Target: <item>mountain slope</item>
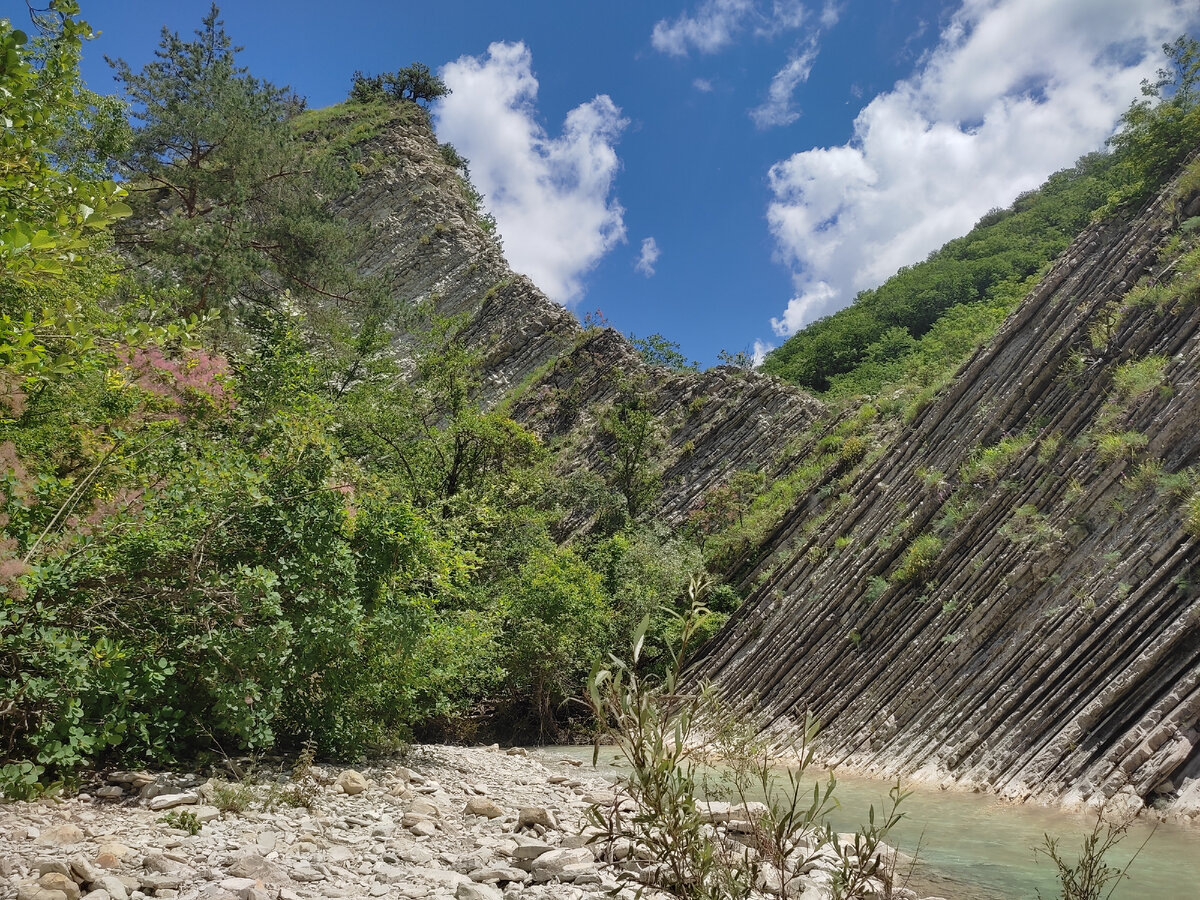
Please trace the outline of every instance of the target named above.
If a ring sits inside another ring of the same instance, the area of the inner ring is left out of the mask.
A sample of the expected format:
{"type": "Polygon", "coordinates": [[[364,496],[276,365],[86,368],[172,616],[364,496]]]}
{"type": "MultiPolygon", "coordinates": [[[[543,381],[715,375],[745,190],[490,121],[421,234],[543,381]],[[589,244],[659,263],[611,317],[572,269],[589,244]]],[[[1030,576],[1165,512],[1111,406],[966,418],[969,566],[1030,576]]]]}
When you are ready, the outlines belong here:
{"type": "Polygon", "coordinates": [[[711,646],[702,668],[727,693],[751,704],[780,736],[799,731],[806,710],[823,722],[823,754],[880,773],[901,773],[999,791],[1009,798],[1074,801],[1123,796],[1132,806],[1156,800],[1180,816],[1200,814],[1200,582],[1200,530],[1189,516],[1200,458],[1200,309],[1190,235],[1199,203],[1194,168],[1185,187],[1174,182],[1134,222],[1098,224],[1085,230],[987,345],[966,364],[943,396],[894,437],[815,526],[807,510],[796,509],[771,539],[790,548],[757,573],[757,589],[711,646]]]}

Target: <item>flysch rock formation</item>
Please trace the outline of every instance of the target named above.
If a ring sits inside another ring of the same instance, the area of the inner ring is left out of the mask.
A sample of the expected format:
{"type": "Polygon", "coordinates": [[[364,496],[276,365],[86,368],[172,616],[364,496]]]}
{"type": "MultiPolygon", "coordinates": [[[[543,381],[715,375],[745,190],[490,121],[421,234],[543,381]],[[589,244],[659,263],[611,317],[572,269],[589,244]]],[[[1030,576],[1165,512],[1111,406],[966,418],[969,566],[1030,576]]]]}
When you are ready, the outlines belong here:
{"type": "Polygon", "coordinates": [[[875,774],[900,775],[1044,802],[1154,808],[1165,817],[1200,818],[1200,539],[1186,531],[1181,497],[1194,488],[1200,457],[1200,306],[1195,297],[1160,308],[1122,303],[1140,278],[1166,276],[1178,252],[1163,247],[1200,208],[1200,199],[1171,185],[1134,220],[1090,226],[1048,272],[988,345],[967,362],[947,390],[875,454],[842,496],[817,511],[802,503],[775,532],[766,561],[746,577],[758,587],[709,648],[701,673],[761,718],[782,744],[800,731],[806,712],[820,721],[822,756],[875,774]]]}
{"type": "Polygon", "coordinates": [[[337,213],[369,231],[358,263],[363,273],[384,277],[394,295],[409,305],[425,305],[443,316],[463,317],[462,340],[481,353],[485,403],[508,402],[512,416],[550,442],[575,441],[571,467],[602,471],[612,442],[595,427],[602,412],[613,402],[619,380],[636,379],[664,433],[666,463],[658,511],[663,522],[677,526],[704,491],[720,484],[738,469],[770,470],[778,464],[782,447],[823,412],[820,401],[777,379],[724,366],[699,374],[646,365],[620,333],[606,327],[585,329],[572,313],[547,298],[527,277],[512,272],[463,193],[458,173],[445,163],[429,126],[418,120],[386,129],[361,150],[373,163],[357,191],[337,204],[337,213]]]}
{"type": "MultiPolygon", "coordinates": [[[[839,470],[802,498],[760,547],[748,547],[733,572],[751,597],[709,647],[699,669],[787,744],[809,712],[822,723],[825,761],[1047,802],[1147,805],[1183,819],[1200,815],[1200,586],[1196,540],[1185,531],[1178,496],[1144,471],[1182,477],[1200,462],[1200,413],[1196,392],[1200,304],[1117,309],[1141,276],[1155,273],[1160,250],[1194,211],[1169,188],[1135,220],[1092,225],[1064,254],[986,348],[967,362],[952,384],[908,426],[886,432],[851,477],[839,470]],[[1118,366],[1152,357],[1162,359],[1162,382],[1127,398],[1113,386],[1118,366]]],[[[362,270],[387,277],[397,297],[464,318],[463,338],[483,354],[485,403],[498,404],[562,451],[565,466],[604,472],[612,443],[598,424],[622,385],[634,379],[663,430],[667,454],[655,518],[676,527],[708,491],[744,469],[778,477],[802,462],[803,434],[826,413],[818,400],[775,379],[722,367],[703,373],[677,373],[644,364],[622,336],[610,329],[587,328],[505,264],[424,123],[388,128],[365,149],[374,166],[338,212],[369,228],[362,270]]]]}

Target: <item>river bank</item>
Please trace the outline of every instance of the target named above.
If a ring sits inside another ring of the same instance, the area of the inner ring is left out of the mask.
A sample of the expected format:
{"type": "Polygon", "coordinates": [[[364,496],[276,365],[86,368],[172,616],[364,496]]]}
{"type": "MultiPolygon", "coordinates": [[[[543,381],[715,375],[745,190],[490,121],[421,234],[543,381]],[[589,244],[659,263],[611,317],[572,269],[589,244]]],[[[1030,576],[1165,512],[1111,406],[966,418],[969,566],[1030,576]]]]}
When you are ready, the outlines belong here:
{"type": "MultiPolygon", "coordinates": [[[[0,804],[0,897],[4,900],[143,900],[318,900],[367,897],[412,900],[574,900],[613,895],[632,900],[638,885],[622,879],[621,873],[641,864],[619,858],[607,861],[583,833],[588,806],[615,802],[610,782],[569,758],[531,758],[526,751],[425,745],[413,748],[403,759],[380,761],[357,770],[313,766],[297,778],[283,775],[253,784],[227,784],[200,776],[137,772],[106,772],[75,797],[0,804]]],[[[804,886],[804,899],[828,897],[829,872],[816,865],[804,886]]],[[[892,896],[912,900],[924,895],[900,886],[892,896]]]]}

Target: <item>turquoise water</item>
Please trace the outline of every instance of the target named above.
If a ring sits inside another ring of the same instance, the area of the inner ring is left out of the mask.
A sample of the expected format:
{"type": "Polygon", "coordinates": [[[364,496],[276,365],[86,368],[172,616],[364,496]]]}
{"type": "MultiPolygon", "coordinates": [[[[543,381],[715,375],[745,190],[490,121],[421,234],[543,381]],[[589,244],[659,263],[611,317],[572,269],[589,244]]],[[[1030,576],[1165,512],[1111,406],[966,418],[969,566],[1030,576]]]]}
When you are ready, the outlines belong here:
{"type": "MultiPolygon", "coordinates": [[[[1046,900],[1058,897],[1053,863],[1044,857],[1035,859],[1032,847],[1041,846],[1046,832],[1059,839],[1060,850],[1073,860],[1084,835],[1091,831],[1095,819],[1043,807],[1003,803],[992,796],[915,787],[901,808],[906,816],[888,839],[890,844],[920,859],[913,889],[953,900],[1036,900],[1039,891],[1046,900]]],[[[1125,864],[1145,840],[1150,837],[1130,869],[1130,878],[1113,891],[1113,900],[1200,900],[1200,830],[1139,823],[1129,832],[1110,858],[1113,865],[1125,864]]],[[[870,805],[879,810],[886,802],[889,783],[868,778],[839,774],[836,794],[840,807],[831,820],[836,830],[851,831],[866,820],[870,805]]],[[[605,749],[598,769],[590,770],[592,747],[553,747],[539,753],[553,768],[557,759],[568,757],[585,761],[583,770],[613,778],[621,769],[612,765],[616,752],[605,749]]]]}

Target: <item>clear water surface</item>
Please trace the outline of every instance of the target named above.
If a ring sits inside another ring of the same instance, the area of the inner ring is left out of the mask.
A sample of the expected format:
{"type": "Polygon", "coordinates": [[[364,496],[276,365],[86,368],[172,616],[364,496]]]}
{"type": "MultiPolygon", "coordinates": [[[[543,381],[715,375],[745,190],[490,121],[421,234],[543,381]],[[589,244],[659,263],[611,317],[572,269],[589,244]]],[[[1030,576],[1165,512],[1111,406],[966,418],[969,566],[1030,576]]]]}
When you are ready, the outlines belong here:
{"type": "MultiPolygon", "coordinates": [[[[939,895],[951,900],[1036,900],[1039,891],[1046,900],[1058,897],[1053,863],[1043,855],[1035,858],[1033,847],[1042,845],[1044,833],[1058,838],[1060,848],[1072,861],[1085,834],[1090,833],[1095,819],[1051,808],[1006,803],[990,795],[941,790],[911,785],[911,794],[900,808],[906,815],[889,839],[890,844],[920,860],[911,886],[925,896],[939,895]]],[[[1137,823],[1110,857],[1112,865],[1123,866],[1145,841],[1128,877],[1112,894],[1113,900],[1200,900],[1200,829],[1137,823]]],[[[890,783],[839,772],[836,794],[840,807],[831,820],[837,831],[852,831],[867,820],[868,808],[873,804],[878,812],[886,802],[890,783]]],[[[583,771],[611,778],[620,774],[616,751],[603,747],[598,768],[591,770],[592,747],[545,747],[537,753],[552,769],[565,757],[584,761],[583,771]]]]}

